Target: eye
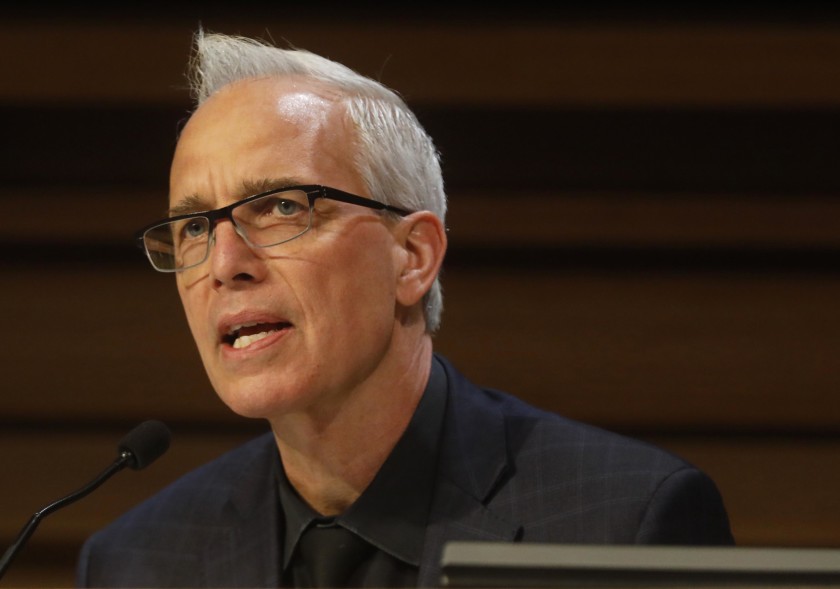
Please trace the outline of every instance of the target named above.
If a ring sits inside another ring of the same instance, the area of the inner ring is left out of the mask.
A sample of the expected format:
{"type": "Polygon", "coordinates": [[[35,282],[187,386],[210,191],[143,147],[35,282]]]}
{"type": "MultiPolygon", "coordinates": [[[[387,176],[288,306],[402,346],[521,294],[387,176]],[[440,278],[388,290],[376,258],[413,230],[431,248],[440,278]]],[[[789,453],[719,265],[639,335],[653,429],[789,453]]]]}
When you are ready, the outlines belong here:
{"type": "Polygon", "coordinates": [[[291,216],[300,213],[305,207],[300,203],[293,200],[285,199],[276,199],[276,200],[272,209],[272,213],[282,216],[291,216]]]}
{"type": "Polygon", "coordinates": [[[196,219],[187,221],[183,226],[181,230],[181,236],[185,239],[194,239],[202,236],[206,232],[207,224],[201,220],[196,219]]]}

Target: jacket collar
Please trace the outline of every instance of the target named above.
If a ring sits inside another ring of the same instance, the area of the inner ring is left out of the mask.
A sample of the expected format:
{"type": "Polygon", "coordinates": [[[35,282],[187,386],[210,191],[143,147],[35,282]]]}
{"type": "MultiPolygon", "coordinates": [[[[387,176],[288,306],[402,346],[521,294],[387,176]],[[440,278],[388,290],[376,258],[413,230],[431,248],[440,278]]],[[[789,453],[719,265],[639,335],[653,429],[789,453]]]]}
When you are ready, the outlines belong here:
{"type": "Polygon", "coordinates": [[[498,409],[482,401],[485,395],[442,357],[437,356],[445,368],[449,386],[447,407],[438,470],[438,479],[427,528],[424,551],[418,579],[420,586],[440,586],[440,561],[443,545],[448,541],[463,540],[512,541],[519,535],[520,526],[500,516],[486,506],[494,492],[507,475],[509,470],[504,417],[498,409]]]}

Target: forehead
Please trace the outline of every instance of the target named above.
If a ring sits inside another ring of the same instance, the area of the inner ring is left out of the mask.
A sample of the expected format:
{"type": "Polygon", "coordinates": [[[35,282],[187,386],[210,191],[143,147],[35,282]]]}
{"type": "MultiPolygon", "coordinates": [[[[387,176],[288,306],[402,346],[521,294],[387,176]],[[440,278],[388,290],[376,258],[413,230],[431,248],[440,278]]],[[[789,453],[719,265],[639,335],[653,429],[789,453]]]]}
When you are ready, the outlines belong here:
{"type": "Polygon", "coordinates": [[[190,118],[179,139],[172,165],[170,178],[171,202],[194,195],[217,202],[218,198],[230,196],[233,186],[248,182],[259,182],[265,178],[294,177],[325,184],[342,180],[339,175],[355,175],[354,133],[345,116],[346,112],[341,95],[326,86],[298,77],[282,77],[245,80],[228,85],[206,100],[190,118]]]}
{"type": "Polygon", "coordinates": [[[345,110],[339,94],[323,84],[297,76],[285,76],[241,80],[227,85],[203,102],[190,118],[179,139],[179,145],[186,143],[195,135],[201,136],[212,135],[216,128],[228,133],[233,129],[239,129],[240,133],[233,133],[234,138],[261,130],[272,132],[282,127],[299,132],[318,129],[328,124],[342,122],[345,110]]]}

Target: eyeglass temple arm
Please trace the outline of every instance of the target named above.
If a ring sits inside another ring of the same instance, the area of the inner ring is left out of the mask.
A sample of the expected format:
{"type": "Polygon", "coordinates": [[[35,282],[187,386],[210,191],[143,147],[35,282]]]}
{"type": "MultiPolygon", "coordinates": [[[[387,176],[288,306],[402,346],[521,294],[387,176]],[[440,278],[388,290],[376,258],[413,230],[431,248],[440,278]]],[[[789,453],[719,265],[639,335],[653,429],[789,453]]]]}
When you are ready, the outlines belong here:
{"type": "Polygon", "coordinates": [[[380,210],[385,210],[404,215],[411,214],[411,211],[398,207],[390,205],[371,199],[359,196],[336,189],[325,190],[319,195],[325,198],[337,200],[370,208],[380,210]]]}

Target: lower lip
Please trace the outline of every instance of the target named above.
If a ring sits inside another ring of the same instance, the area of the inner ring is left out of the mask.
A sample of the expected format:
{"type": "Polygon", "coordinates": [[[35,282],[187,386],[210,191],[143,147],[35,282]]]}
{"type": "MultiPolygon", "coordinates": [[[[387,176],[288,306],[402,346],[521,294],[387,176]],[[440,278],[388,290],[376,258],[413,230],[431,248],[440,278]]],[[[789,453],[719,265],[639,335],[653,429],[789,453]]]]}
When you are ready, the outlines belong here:
{"type": "Polygon", "coordinates": [[[243,348],[234,348],[231,344],[223,343],[221,347],[222,353],[227,357],[236,358],[240,358],[260,352],[276,343],[287,335],[292,328],[286,326],[285,328],[275,331],[263,338],[243,348]]]}

